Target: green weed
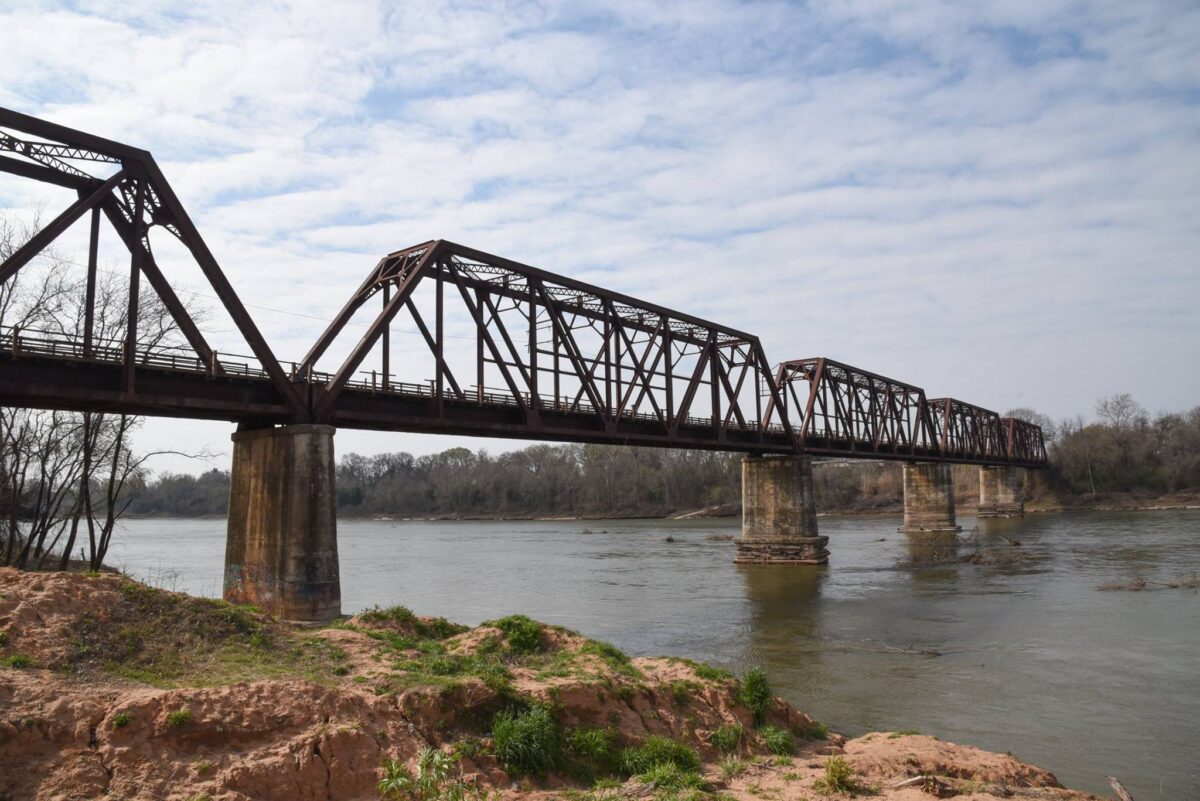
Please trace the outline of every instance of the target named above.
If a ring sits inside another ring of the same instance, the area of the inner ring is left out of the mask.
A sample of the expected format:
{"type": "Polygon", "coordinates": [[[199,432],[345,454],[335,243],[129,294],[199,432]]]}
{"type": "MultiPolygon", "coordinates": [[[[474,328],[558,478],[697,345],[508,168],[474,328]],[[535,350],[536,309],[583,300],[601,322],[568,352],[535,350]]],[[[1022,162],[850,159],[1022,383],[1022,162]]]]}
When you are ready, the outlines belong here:
{"type": "Polygon", "coordinates": [[[458,756],[425,746],[418,755],[415,775],[404,765],[395,760],[387,760],[382,767],[383,775],[376,787],[382,799],[403,799],[407,801],[464,801],[481,798],[478,789],[464,780],[460,768],[456,771],[458,756]]]}

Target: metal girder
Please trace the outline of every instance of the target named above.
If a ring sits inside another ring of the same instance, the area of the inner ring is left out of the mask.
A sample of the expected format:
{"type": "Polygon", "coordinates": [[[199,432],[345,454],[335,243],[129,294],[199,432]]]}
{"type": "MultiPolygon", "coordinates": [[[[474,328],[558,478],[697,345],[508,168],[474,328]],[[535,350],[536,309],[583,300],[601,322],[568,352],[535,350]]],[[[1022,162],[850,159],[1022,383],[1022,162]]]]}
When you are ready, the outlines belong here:
{"type": "MultiPolygon", "coordinates": [[[[145,274],[201,360],[215,362],[209,347],[153,260],[147,232],[153,227],[161,227],[177,237],[188,249],[283,401],[301,415],[304,405],[297,389],[289,380],[149,151],[136,148],[0,107],[0,149],[20,157],[1,156],[0,171],[61,186],[74,188],[82,198],[28,244],[40,251],[73,221],[70,214],[100,206],[129,250],[134,267],[130,280],[132,291],[139,275],[145,274]],[[71,163],[75,161],[119,165],[119,171],[106,178],[96,177],[71,163]]],[[[0,267],[0,275],[8,278],[21,264],[15,263],[11,270],[0,267]]],[[[134,373],[129,369],[127,377],[132,384],[134,373]]]]}

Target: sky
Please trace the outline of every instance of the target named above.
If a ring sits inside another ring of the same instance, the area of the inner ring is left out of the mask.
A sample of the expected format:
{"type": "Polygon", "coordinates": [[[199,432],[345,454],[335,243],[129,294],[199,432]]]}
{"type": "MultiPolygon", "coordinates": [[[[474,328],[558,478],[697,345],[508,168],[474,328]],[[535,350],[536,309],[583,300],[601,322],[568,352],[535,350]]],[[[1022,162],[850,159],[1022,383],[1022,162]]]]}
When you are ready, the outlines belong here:
{"type": "MultiPolygon", "coordinates": [[[[1097,397],[1129,391],[1153,413],[1200,405],[1200,6],[1192,2],[838,2],[403,2],[26,2],[0,4],[0,105],[151,150],[278,357],[297,360],[382,254],[429,239],[449,239],[758,334],[771,361],[825,355],[993,409],[1031,406],[1056,418],[1092,413],[1097,397]]],[[[138,444],[213,453],[207,462],[162,456],[153,467],[184,472],[227,466],[229,424],[149,420],[138,444]]],[[[502,451],[522,442],[341,431],[338,452],[437,451],[455,445],[502,451]]],[[[55,213],[71,199],[3,176],[0,207],[13,214],[55,213]]],[[[216,303],[188,260],[162,250],[167,275],[199,305],[216,303]]],[[[206,332],[219,349],[247,352],[231,326],[214,313],[206,332]]],[[[112,269],[128,264],[113,247],[102,256],[112,269]]],[[[59,246],[82,257],[82,240],[67,238],[59,246]]]]}

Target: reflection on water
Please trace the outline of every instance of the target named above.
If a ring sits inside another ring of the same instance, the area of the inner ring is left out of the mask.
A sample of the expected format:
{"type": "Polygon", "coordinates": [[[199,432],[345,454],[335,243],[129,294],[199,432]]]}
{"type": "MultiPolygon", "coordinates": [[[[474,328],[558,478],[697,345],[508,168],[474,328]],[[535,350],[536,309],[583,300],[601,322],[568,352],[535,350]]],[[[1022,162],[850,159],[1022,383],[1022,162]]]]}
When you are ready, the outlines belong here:
{"type": "MultiPolygon", "coordinates": [[[[737,521],[339,522],[344,610],[401,603],[417,611],[471,623],[517,611],[615,643],[636,655],[673,654],[711,661],[739,669],[764,664],[778,692],[835,728],[854,735],[872,729],[911,728],[1017,755],[1052,770],[1067,784],[1106,794],[1105,774],[1119,775],[1137,799],[1200,799],[1200,595],[1194,590],[1101,593],[1096,587],[1141,576],[1152,582],[1200,572],[1200,512],[1032,515],[1022,519],[962,520],[962,543],[898,534],[896,518],[821,518],[832,556],[829,567],[733,565],[733,544],[710,537],[737,533],[737,521]]],[[[224,541],[224,521],[142,520],[127,523],[112,551],[118,565],[161,584],[199,594],[219,595],[224,541]]]]}

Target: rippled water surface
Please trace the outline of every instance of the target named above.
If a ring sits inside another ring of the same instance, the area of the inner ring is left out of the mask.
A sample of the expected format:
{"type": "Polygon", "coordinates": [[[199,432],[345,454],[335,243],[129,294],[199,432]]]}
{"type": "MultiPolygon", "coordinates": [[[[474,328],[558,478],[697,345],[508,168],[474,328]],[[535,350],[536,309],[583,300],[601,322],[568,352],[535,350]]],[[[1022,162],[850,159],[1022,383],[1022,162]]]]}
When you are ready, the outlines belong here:
{"type": "MultiPolygon", "coordinates": [[[[959,546],[956,553],[917,543],[896,532],[896,518],[821,518],[833,554],[827,568],[735,566],[732,543],[712,538],[738,534],[738,520],[665,521],[397,522],[339,521],[343,611],[401,603],[417,611],[472,624],[513,611],[613,642],[635,655],[682,655],[741,669],[757,663],[766,666],[777,692],[836,729],[853,735],[875,729],[911,729],[1016,755],[1052,770],[1067,785],[1107,795],[1106,774],[1118,775],[1138,801],[1200,799],[1200,594],[1190,589],[1156,589],[1156,583],[1200,573],[1200,511],[1032,515],[1020,520],[980,521],[976,537],[985,554],[1021,558],[1002,564],[937,564],[976,552],[977,546],[959,546]],[[1146,592],[1100,591],[1100,585],[1128,582],[1140,576],[1149,581],[1146,592]]],[[[126,522],[113,549],[113,563],[161,586],[212,596],[220,595],[225,521],[140,520],[126,522]]],[[[977,521],[962,518],[968,537],[977,521]]]]}

